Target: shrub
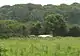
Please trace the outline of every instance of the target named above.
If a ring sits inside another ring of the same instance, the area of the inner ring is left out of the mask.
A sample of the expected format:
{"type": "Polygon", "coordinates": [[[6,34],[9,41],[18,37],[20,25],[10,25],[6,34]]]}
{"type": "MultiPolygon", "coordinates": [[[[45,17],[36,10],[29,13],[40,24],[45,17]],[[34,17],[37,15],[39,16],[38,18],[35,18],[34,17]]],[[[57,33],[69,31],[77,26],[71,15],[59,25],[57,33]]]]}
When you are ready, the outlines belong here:
{"type": "Polygon", "coordinates": [[[70,29],[68,33],[68,36],[79,37],[80,35],[80,27],[77,25],[75,25],[71,28],[70,29]]]}

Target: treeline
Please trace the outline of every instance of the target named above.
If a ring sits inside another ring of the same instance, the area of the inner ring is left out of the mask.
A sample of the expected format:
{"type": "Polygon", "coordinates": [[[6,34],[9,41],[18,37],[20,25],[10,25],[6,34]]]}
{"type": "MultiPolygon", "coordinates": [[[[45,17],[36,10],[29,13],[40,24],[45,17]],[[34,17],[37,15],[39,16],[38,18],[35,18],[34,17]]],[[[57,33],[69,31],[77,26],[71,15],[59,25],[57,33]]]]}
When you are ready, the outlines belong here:
{"type": "Polygon", "coordinates": [[[80,20],[80,4],[75,2],[76,3],[74,3],[70,5],[64,4],[58,5],[54,5],[50,4],[42,6],[43,5],[37,4],[30,4],[32,3],[24,4],[17,4],[12,6],[8,5],[7,5],[0,7],[0,36],[9,36],[7,37],[14,36],[24,36],[33,35],[52,34],[54,36],[77,36],[75,37],[80,36],[80,26],[79,28],[80,20]]]}

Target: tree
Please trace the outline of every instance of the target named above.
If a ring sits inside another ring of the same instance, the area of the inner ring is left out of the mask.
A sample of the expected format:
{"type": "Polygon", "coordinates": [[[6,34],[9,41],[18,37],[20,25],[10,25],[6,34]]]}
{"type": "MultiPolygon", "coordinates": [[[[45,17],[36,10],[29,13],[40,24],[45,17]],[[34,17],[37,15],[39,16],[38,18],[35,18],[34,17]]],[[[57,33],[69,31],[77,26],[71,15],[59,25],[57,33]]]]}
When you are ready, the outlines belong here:
{"type": "Polygon", "coordinates": [[[79,37],[80,35],[80,27],[77,25],[75,25],[71,28],[70,29],[68,33],[68,36],[79,37]]]}
{"type": "Polygon", "coordinates": [[[34,35],[39,35],[40,33],[41,26],[40,22],[37,22],[33,23],[33,25],[30,30],[31,34],[34,35]]]}
{"type": "Polygon", "coordinates": [[[62,15],[58,14],[51,14],[45,17],[45,27],[46,31],[50,32],[48,33],[52,32],[54,36],[62,36],[66,35],[67,31],[68,31],[66,23],[62,15]]]}

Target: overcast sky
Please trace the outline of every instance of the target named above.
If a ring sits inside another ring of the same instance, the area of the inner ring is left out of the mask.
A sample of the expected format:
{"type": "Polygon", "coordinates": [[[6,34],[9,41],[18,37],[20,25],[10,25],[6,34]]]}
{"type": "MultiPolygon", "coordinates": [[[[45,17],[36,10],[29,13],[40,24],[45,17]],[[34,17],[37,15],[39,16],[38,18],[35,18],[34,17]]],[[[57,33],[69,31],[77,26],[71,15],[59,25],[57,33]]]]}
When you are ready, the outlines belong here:
{"type": "Polygon", "coordinates": [[[63,3],[70,4],[74,2],[80,2],[80,0],[1,0],[0,2],[0,6],[7,5],[22,4],[24,3],[28,3],[41,4],[43,5],[48,4],[55,4],[55,5],[63,3]]]}

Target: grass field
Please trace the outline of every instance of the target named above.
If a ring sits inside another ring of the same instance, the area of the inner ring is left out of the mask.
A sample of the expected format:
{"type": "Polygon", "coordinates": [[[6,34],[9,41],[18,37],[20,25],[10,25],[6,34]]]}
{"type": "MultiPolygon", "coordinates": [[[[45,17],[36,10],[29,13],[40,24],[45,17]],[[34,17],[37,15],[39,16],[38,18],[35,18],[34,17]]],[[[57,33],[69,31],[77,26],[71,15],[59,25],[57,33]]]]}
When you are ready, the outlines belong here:
{"type": "Polygon", "coordinates": [[[80,56],[80,38],[75,38],[71,37],[63,38],[60,37],[56,38],[37,38],[31,39],[33,38],[19,39],[5,39],[7,40],[3,39],[5,40],[0,40],[0,56],[80,56]]]}

